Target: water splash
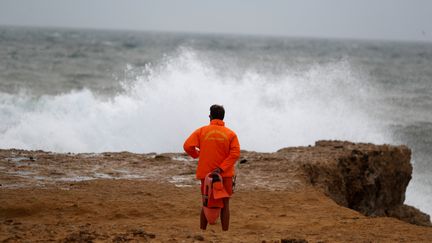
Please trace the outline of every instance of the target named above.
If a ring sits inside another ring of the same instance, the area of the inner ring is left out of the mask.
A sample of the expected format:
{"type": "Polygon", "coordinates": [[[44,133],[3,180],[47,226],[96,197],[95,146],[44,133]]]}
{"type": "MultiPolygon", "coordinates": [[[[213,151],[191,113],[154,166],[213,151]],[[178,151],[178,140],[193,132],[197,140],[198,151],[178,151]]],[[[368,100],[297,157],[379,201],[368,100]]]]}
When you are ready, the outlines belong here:
{"type": "Polygon", "coordinates": [[[208,123],[208,110],[211,104],[223,104],[226,109],[226,124],[237,132],[243,149],[261,151],[272,151],[288,146],[308,145],[319,139],[340,139],[377,143],[388,142],[388,136],[378,120],[374,118],[370,110],[373,91],[368,86],[368,82],[360,77],[353,69],[348,61],[344,60],[334,63],[312,65],[307,70],[289,70],[277,75],[248,70],[240,74],[231,74],[229,70],[222,74],[191,49],[181,48],[178,55],[167,57],[157,66],[148,66],[133,80],[128,80],[124,84],[124,91],[106,100],[86,89],[53,96],[43,96],[36,98],[24,93],[14,95],[0,94],[0,111],[2,122],[0,126],[0,147],[5,148],[40,149],[61,152],[91,152],[114,151],[154,152],[181,151],[184,139],[196,128],[208,123]]]}

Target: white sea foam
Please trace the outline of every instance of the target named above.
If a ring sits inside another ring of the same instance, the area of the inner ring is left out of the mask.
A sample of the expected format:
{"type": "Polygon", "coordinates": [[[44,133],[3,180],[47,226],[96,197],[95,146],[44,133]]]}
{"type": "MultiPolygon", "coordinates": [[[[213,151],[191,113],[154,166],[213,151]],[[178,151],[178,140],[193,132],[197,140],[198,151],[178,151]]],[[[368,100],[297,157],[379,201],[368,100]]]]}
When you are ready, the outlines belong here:
{"type": "Polygon", "coordinates": [[[373,90],[369,89],[368,82],[355,72],[347,60],[329,64],[313,65],[307,70],[287,70],[282,74],[274,75],[248,70],[240,76],[227,73],[222,75],[205,62],[191,50],[183,49],[178,56],[168,58],[158,66],[148,68],[134,80],[127,80],[124,91],[108,100],[102,99],[87,89],[54,96],[33,97],[24,93],[17,95],[0,94],[0,148],[42,149],[59,152],[99,152],[103,151],[172,152],[181,151],[184,139],[196,128],[208,123],[208,110],[210,105],[215,103],[224,105],[226,109],[226,124],[237,132],[243,149],[261,151],[272,151],[288,146],[308,145],[319,139],[341,139],[379,143],[388,141],[387,135],[376,119],[372,116],[370,100],[373,90]]]}

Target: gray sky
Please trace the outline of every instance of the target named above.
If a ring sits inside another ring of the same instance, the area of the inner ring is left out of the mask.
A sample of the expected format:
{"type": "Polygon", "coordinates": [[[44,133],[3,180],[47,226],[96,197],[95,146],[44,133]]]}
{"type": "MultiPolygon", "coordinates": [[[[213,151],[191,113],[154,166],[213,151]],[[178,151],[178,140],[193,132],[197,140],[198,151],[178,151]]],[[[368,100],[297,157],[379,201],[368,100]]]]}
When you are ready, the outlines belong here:
{"type": "Polygon", "coordinates": [[[274,0],[172,0],[156,0],[152,1],[138,0],[0,0],[0,25],[39,26],[117,29],[200,32],[254,34],[317,37],[405,40],[432,41],[432,0],[426,0],[274,0]]]}

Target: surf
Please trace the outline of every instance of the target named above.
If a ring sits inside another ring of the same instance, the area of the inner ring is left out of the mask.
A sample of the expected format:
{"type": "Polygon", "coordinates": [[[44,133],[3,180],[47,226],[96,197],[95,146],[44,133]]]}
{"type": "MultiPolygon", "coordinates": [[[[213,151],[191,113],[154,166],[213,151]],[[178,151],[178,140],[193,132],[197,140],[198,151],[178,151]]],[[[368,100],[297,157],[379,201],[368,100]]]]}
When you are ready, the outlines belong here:
{"type": "Polygon", "coordinates": [[[286,70],[283,74],[272,75],[251,69],[239,75],[220,74],[218,70],[202,60],[194,50],[184,48],[179,54],[167,57],[156,66],[149,65],[132,79],[123,80],[123,90],[107,99],[99,96],[93,91],[86,89],[55,95],[32,96],[30,90],[13,95],[0,94],[0,108],[2,119],[0,130],[0,148],[40,149],[58,152],[87,152],[120,151],[126,150],[136,152],[176,152],[181,151],[183,141],[194,128],[208,123],[208,109],[211,104],[223,104],[227,110],[226,121],[228,126],[237,131],[243,149],[259,151],[272,151],[288,146],[309,145],[320,139],[337,139],[377,143],[390,142],[385,130],[369,111],[372,91],[368,90],[367,80],[362,80],[354,72],[349,62],[345,60],[333,63],[312,65],[306,70],[286,70]]]}

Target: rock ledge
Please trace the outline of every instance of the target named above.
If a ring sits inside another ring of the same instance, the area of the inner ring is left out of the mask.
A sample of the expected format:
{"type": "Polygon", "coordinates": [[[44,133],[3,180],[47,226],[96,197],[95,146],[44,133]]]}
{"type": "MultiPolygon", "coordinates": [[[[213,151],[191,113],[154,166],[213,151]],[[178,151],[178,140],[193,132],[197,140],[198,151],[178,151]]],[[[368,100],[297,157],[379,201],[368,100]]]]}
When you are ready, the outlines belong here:
{"type": "MultiPolygon", "coordinates": [[[[301,162],[306,181],[312,185],[321,189],[338,204],[355,210],[367,216],[390,216],[414,224],[431,227],[430,216],[413,207],[404,204],[406,190],[412,174],[412,166],[410,162],[411,151],[406,145],[399,146],[364,144],[358,144],[341,141],[317,141],[314,147],[309,148],[315,150],[312,159],[301,162]]],[[[278,150],[278,153],[290,153],[290,148],[278,150]]]]}

